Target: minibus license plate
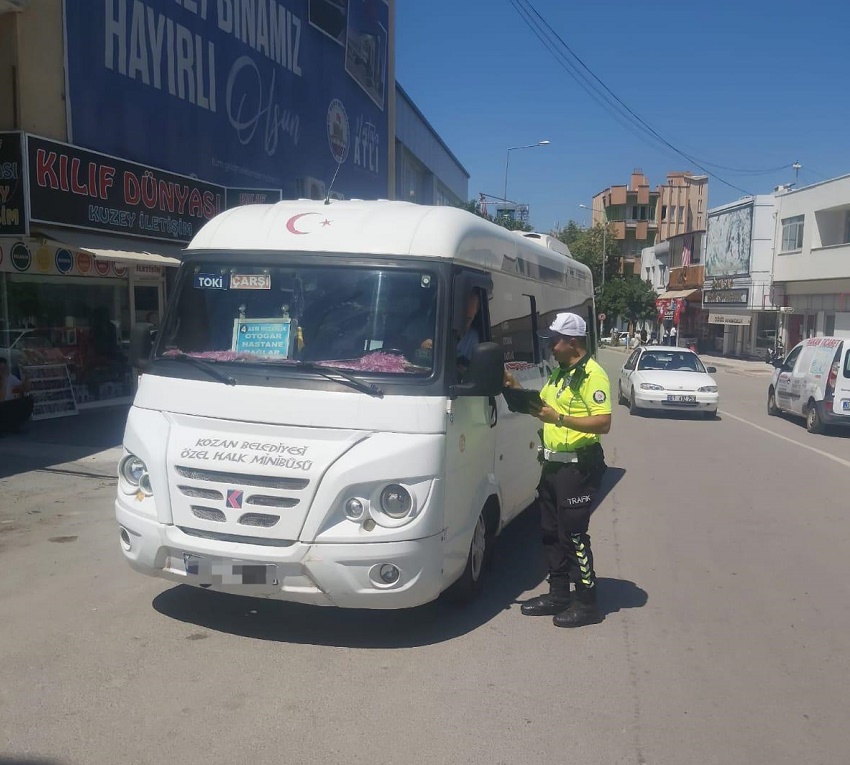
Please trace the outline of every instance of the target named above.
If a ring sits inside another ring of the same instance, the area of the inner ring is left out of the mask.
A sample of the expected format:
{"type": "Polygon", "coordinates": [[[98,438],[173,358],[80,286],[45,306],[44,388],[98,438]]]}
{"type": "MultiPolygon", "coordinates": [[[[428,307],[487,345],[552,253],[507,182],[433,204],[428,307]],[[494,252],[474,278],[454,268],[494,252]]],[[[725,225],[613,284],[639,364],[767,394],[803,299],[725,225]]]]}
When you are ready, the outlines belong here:
{"type": "Polygon", "coordinates": [[[844,411],[850,411],[850,399],[846,399],[842,401],[842,407],[844,411]]]}
{"type": "Polygon", "coordinates": [[[677,403],[696,403],[696,395],[667,395],[667,401],[677,403]]]}
{"type": "Polygon", "coordinates": [[[277,573],[275,564],[263,564],[210,559],[188,554],[183,555],[187,575],[198,577],[200,584],[229,585],[262,585],[277,584],[277,573]]]}

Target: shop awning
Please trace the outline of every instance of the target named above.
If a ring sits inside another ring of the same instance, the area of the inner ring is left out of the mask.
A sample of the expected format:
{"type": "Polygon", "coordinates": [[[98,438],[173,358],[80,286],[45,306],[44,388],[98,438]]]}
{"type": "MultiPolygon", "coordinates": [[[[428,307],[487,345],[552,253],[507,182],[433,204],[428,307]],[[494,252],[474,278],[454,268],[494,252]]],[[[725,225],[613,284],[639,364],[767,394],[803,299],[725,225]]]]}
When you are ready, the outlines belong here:
{"type": "Polygon", "coordinates": [[[33,226],[32,236],[36,237],[43,236],[57,245],[89,253],[99,259],[131,263],[140,263],[148,265],[177,266],[181,263],[179,256],[183,248],[181,245],[164,242],[158,242],[113,236],[79,230],[69,230],[45,226],[33,226]]]}
{"type": "Polygon", "coordinates": [[[695,289],[673,290],[665,292],[658,296],[657,300],[685,299],[686,300],[693,297],[695,294],[700,292],[700,289],[696,288],[695,289]]]}

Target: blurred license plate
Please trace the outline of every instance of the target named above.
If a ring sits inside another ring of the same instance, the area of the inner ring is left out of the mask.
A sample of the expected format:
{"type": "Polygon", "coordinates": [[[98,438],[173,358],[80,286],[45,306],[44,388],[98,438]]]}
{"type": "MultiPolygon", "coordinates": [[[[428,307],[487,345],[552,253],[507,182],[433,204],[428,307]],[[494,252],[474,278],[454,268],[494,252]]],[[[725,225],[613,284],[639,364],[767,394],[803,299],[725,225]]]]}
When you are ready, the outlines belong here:
{"type": "Polygon", "coordinates": [[[232,585],[268,585],[277,583],[277,573],[275,564],[262,564],[210,559],[188,554],[183,555],[187,575],[198,577],[200,584],[232,585]]]}
{"type": "Polygon", "coordinates": [[[850,411],[850,400],[846,399],[842,401],[842,407],[844,411],[850,411]]]}
{"type": "Polygon", "coordinates": [[[696,395],[667,395],[667,402],[680,403],[696,403],[696,395]]]}

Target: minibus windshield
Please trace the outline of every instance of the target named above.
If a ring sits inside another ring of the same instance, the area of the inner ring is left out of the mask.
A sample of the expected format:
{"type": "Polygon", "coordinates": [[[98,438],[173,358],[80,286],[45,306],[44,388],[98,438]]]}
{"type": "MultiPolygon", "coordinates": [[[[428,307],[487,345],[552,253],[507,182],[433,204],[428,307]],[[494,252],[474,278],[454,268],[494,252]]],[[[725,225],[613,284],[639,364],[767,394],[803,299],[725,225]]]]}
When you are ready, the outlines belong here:
{"type": "Polygon", "coordinates": [[[433,353],[437,308],[437,275],[421,269],[323,266],[319,267],[244,265],[223,267],[221,262],[195,262],[184,267],[167,321],[158,335],[155,357],[160,359],[192,357],[206,362],[279,367],[321,365],[362,374],[429,376],[433,370],[433,353]]]}

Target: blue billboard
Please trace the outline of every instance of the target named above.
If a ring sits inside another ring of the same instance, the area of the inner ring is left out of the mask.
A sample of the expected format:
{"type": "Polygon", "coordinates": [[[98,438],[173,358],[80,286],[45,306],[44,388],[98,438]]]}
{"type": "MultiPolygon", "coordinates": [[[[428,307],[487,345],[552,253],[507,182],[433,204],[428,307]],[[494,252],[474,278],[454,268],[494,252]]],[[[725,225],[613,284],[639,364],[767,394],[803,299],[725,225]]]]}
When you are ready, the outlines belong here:
{"type": "Polygon", "coordinates": [[[338,167],[333,196],[375,198],[388,196],[388,147],[394,137],[386,103],[393,88],[388,82],[389,10],[386,0],[65,0],[69,127],[70,140],[76,145],[232,188],[281,189],[284,197],[323,198],[338,167]]]}

